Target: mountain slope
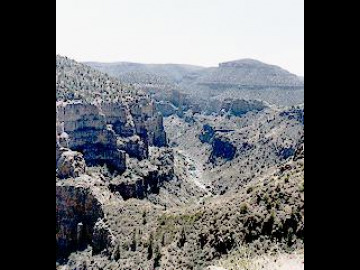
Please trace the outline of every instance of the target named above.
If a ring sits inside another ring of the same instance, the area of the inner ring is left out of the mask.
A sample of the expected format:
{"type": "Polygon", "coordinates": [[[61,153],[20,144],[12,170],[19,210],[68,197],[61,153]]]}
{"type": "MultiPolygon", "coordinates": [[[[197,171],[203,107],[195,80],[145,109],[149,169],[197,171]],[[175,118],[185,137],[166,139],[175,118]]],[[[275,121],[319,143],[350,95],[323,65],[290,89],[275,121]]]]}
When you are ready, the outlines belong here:
{"type": "Polygon", "coordinates": [[[86,66],[57,55],[56,60],[56,229],[56,256],[57,260],[65,257],[72,252],[90,244],[96,249],[100,245],[102,249],[109,244],[103,239],[98,243],[94,242],[98,234],[105,234],[99,226],[105,217],[104,204],[113,198],[113,189],[125,199],[145,197],[157,192],[164,182],[174,179],[173,154],[169,151],[158,149],[167,145],[166,134],[164,129],[162,116],[157,112],[154,102],[145,94],[140,91],[125,87],[119,82],[86,66]],[[105,180],[107,176],[113,178],[118,177],[117,181],[110,184],[110,179],[105,180]]]}
{"type": "Polygon", "coordinates": [[[297,76],[277,66],[266,64],[256,60],[248,59],[233,61],[220,64],[218,67],[207,68],[179,65],[149,65],[122,63],[109,64],[89,63],[94,68],[107,73],[120,79],[125,83],[130,83],[152,94],[157,101],[162,102],[171,102],[172,96],[186,95],[186,106],[195,110],[200,106],[203,111],[208,111],[208,108],[212,106],[211,102],[215,102],[227,100],[252,100],[263,101],[273,104],[284,106],[290,106],[302,104],[304,101],[304,79],[297,76]]]}
{"type": "MultiPolygon", "coordinates": [[[[201,71],[197,77],[191,77],[196,80],[192,83],[200,84],[215,85],[236,86],[241,87],[258,88],[267,87],[265,88],[276,87],[302,87],[303,84],[300,78],[279,67],[271,65],[265,64],[259,61],[251,59],[244,59],[242,60],[222,63],[216,68],[211,68],[201,71]]],[[[187,83],[192,81],[190,79],[187,83]]]]}
{"type": "Polygon", "coordinates": [[[279,67],[262,63],[258,61],[250,59],[234,61],[220,64],[219,67],[205,69],[197,73],[192,74],[184,79],[181,84],[181,89],[193,98],[197,99],[217,101],[222,101],[228,99],[237,100],[257,100],[264,101],[268,103],[283,106],[289,106],[298,105],[304,102],[304,81],[297,76],[279,67]]]}
{"type": "Polygon", "coordinates": [[[56,101],[70,101],[79,100],[88,102],[92,102],[96,97],[100,97],[105,101],[109,101],[113,98],[118,98],[123,97],[123,101],[131,101],[137,98],[145,97],[145,94],[140,91],[136,91],[110,76],[104,73],[102,73],[86,65],[74,61],[66,57],[56,56],[56,101]]]}
{"type": "Polygon", "coordinates": [[[129,201],[116,211],[121,214],[113,217],[113,230],[118,240],[114,253],[110,254],[105,253],[94,258],[90,250],[72,255],[68,265],[80,267],[85,262],[93,269],[102,269],[106,267],[117,269],[204,269],[220,260],[224,260],[230,256],[239,256],[239,260],[246,259],[269,252],[287,252],[303,248],[304,234],[304,169],[302,161],[289,162],[289,169],[284,171],[280,168],[267,178],[256,184],[250,184],[236,195],[209,199],[202,204],[196,204],[185,207],[166,210],[154,207],[144,202],[129,201]],[[247,249],[246,258],[235,252],[243,248],[247,249]]]}
{"type": "Polygon", "coordinates": [[[181,82],[185,75],[203,69],[202,67],[187,65],[166,64],[160,65],[150,64],[128,63],[124,62],[116,63],[108,63],[110,64],[91,62],[86,63],[86,64],[98,70],[106,73],[118,78],[123,82],[136,84],[140,83],[147,84],[169,84],[181,82]]]}

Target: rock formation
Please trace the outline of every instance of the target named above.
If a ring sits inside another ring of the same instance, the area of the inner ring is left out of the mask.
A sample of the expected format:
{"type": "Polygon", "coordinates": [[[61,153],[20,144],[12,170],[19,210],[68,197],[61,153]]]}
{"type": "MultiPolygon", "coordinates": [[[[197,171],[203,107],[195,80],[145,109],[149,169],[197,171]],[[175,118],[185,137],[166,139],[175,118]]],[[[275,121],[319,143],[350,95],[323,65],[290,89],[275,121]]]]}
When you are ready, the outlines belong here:
{"type": "Polygon", "coordinates": [[[93,193],[90,187],[76,186],[71,184],[69,185],[57,185],[56,186],[56,257],[63,258],[70,254],[71,252],[85,248],[88,245],[92,243],[94,232],[95,234],[95,225],[104,215],[101,204],[101,200],[93,193]]]}
{"type": "Polygon", "coordinates": [[[123,199],[138,198],[143,198],[149,194],[158,192],[161,185],[166,181],[171,181],[174,177],[174,157],[171,151],[157,149],[168,145],[164,128],[162,115],[157,111],[155,103],[146,94],[123,86],[109,77],[68,59],[57,56],[56,61],[56,214],[56,259],[65,257],[74,251],[84,249],[90,244],[95,252],[100,252],[110,246],[111,240],[111,231],[103,221],[106,217],[104,213],[104,207],[109,198],[114,196],[102,180],[103,175],[93,176],[86,176],[87,170],[104,166],[114,175],[123,180],[117,183],[112,182],[110,188],[114,193],[118,193],[123,199]],[[132,169],[141,165],[143,170],[136,175],[137,180],[132,183],[128,181],[128,175],[134,175],[132,169]],[[158,155],[150,161],[150,146],[158,155]]]}
{"type": "MultiPolygon", "coordinates": [[[[64,148],[81,153],[88,166],[106,165],[120,173],[126,171],[126,155],[140,160],[148,158],[148,146],[166,147],[166,136],[163,126],[162,116],[157,112],[155,103],[150,100],[148,96],[141,93],[121,92],[122,88],[115,89],[116,83],[84,66],[57,56],[57,88],[56,117],[56,128],[57,166],[60,159],[60,152],[64,153],[64,148]],[[84,86],[88,87],[88,92],[84,93],[75,100],[66,101],[61,97],[70,96],[65,93],[70,92],[65,83],[71,87],[78,84],[80,94],[84,86]],[[92,76],[98,77],[98,83],[92,83],[92,76]],[[102,88],[105,93],[96,93],[97,87],[102,88]],[[88,78],[84,75],[79,76],[86,73],[90,74],[88,78]],[[104,83],[99,83],[102,79],[104,83]]],[[[63,172],[68,164],[64,166],[64,154],[62,154],[61,164],[63,172]]]]}

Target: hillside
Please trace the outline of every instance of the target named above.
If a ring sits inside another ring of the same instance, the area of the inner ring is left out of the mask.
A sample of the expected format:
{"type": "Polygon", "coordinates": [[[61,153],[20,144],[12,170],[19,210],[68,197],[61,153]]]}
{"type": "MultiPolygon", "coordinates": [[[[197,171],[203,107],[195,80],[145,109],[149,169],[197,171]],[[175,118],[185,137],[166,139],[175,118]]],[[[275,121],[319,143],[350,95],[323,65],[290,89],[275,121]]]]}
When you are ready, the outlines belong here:
{"type": "Polygon", "coordinates": [[[241,60],[222,63],[217,67],[210,68],[179,65],[149,65],[122,63],[108,64],[90,63],[91,66],[96,69],[118,78],[125,83],[136,85],[136,87],[145,91],[151,94],[153,98],[159,102],[168,102],[174,105],[174,99],[179,101],[179,96],[182,96],[183,104],[184,108],[176,106],[180,111],[189,109],[197,111],[199,110],[210,113],[214,112],[211,108],[217,103],[221,102],[236,101],[259,101],[280,106],[292,106],[304,103],[304,79],[297,76],[277,66],[265,64],[259,61],[250,59],[241,60]]]}
{"type": "Polygon", "coordinates": [[[281,88],[302,87],[303,85],[302,81],[295,75],[277,66],[269,65],[253,59],[244,59],[241,60],[223,63],[219,64],[219,67],[205,69],[190,77],[186,78],[185,83],[193,83],[207,85],[215,87],[224,87],[235,86],[241,88],[248,88],[252,89],[263,88],[281,88]]]}
{"type": "Polygon", "coordinates": [[[196,72],[203,69],[202,67],[188,65],[166,64],[157,64],[159,65],[151,64],[127,63],[126,62],[114,63],[105,63],[87,62],[86,65],[93,67],[93,68],[111,75],[111,76],[116,77],[122,81],[127,83],[138,84],[173,84],[181,82],[186,75],[193,72],[196,72]]]}
{"type": "MultiPolygon", "coordinates": [[[[94,239],[97,233],[103,235],[102,229],[96,232],[97,226],[105,216],[104,210],[107,203],[113,200],[118,201],[115,196],[127,200],[134,198],[143,199],[158,195],[161,187],[165,187],[167,182],[177,179],[177,186],[168,191],[168,198],[174,197],[174,204],[184,204],[194,196],[200,196],[203,191],[182,180],[181,171],[175,170],[174,165],[175,160],[174,153],[171,149],[166,149],[167,141],[161,114],[157,112],[154,102],[145,94],[140,91],[125,87],[119,82],[86,66],[65,58],[56,56],[56,218],[56,240],[57,260],[63,259],[72,252],[90,244],[95,248],[94,239]],[[182,197],[183,201],[176,199],[182,197]]],[[[106,240],[102,239],[99,245],[105,245],[106,240]]]]}
{"type": "Polygon", "coordinates": [[[209,266],[218,264],[218,262],[234,256],[240,261],[268,253],[279,253],[290,252],[303,249],[304,233],[304,167],[301,161],[288,163],[286,171],[280,168],[267,178],[261,181],[244,186],[243,191],[231,196],[210,198],[202,203],[191,206],[166,210],[152,206],[146,202],[134,201],[127,202],[119,208],[112,207],[107,211],[121,213],[111,217],[112,221],[109,226],[113,229],[114,239],[119,240],[112,252],[105,252],[95,257],[90,249],[72,255],[67,265],[76,265],[80,267],[85,265],[94,269],[101,269],[105,267],[111,267],[115,269],[177,269],[204,269],[209,266]],[[246,258],[236,252],[245,248],[246,258]]]}
{"type": "Polygon", "coordinates": [[[203,99],[220,100],[232,99],[257,100],[264,101],[268,103],[283,106],[289,106],[298,105],[304,102],[304,81],[297,76],[277,66],[269,65],[256,60],[247,59],[219,64],[219,67],[205,69],[200,72],[190,75],[183,80],[182,85],[183,91],[192,97],[199,96],[203,99]]]}
{"type": "Polygon", "coordinates": [[[170,117],[165,119],[165,128],[167,132],[170,146],[185,151],[190,158],[197,161],[203,172],[203,177],[212,187],[212,192],[216,194],[223,194],[227,192],[236,192],[245,184],[267,176],[277,166],[295,154],[297,146],[304,136],[304,108],[295,108],[279,112],[268,109],[262,112],[248,113],[240,118],[232,117],[196,115],[185,120],[178,117],[170,117]]]}

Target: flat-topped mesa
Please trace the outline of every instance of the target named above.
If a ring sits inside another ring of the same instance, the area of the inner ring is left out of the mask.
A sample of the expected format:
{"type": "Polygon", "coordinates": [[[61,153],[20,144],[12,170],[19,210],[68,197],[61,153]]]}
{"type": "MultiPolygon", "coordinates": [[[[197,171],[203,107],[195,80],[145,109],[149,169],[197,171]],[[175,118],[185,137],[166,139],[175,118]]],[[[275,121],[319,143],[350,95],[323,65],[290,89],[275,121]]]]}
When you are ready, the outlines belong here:
{"type": "Polygon", "coordinates": [[[210,68],[206,70],[196,79],[196,84],[211,86],[212,89],[217,89],[223,87],[219,89],[226,89],[230,87],[234,87],[239,90],[252,89],[269,89],[273,88],[278,89],[301,89],[304,87],[304,83],[302,79],[278,66],[266,64],[256,60],[248,59],[221,63],[218,68],[210,68]]]}
{"type": "Polygon", "coordinates": [[[265,64],[257,60],[253,59],[240,59],[242,60],[237,60],[233,61],[225,62],[219,64],[219,67],[241,68],[242,67],[255,67],[264,66],[265,64]]]}

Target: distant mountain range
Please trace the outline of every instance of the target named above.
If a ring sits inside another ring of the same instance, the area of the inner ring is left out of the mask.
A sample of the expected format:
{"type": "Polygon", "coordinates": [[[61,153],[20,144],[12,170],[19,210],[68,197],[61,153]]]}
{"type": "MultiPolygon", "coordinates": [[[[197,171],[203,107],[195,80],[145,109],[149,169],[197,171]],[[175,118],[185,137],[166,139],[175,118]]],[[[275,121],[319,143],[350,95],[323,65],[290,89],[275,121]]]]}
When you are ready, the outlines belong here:
{"type": "Polygon", "coordinates": [[[221,63],[218,67],[214,67],[208,68],[196,66],[170,64],[160,65],[153,65],[133,63],[85,63],[93,68],[117,78],[124,83],[137,85],[141,88],[146,89],[150,88],[152,92],[171,91],[176,90],[191,96],[192,101],[200,102],[214,100],[239,99],[264,101],[269,103],[283,106],[296,105],[304,103],[304,78],[291,73],[278,66],[266,64],[256,60],[250,59],[239,60],[221,63]]]}
{"type": "Polygon", "coordinates": [[[269,65],[253,59],[244,59],[240,60],[222,63],[217,67],[206,68],[198,66],[171,64],[145,64],[122,62],[105,64],[107,63],[88,62],[86,64],[96,69],[122,79],[128,82],[135,83],[143,82],[146,77],[148,83],[161,83],[159,82],[176,83],[223,84],[228,85],[247,86],[252,87],[256,86],[267,87],[303,87],[303,79],[277,66],[269,65]],[[158,79],[154,81],[148,79],[150,79],[158,79]]]}
{"type": "Polygon", "coordinates": [[[204,69],[203,67],[187,65],[169,64],[144,64],[124,62],[112,63],[109,64],[92,62],[85,63],[96,69],[109,74],[112,76],[119,78],[128,83],[179,83],[183,80],[186,75],[196,72],[199,72],[204,69]]]}
{"type": "Polygon", "coordinates": [[[299,77],[277,66],[265,64],[259,61],[248,59],[222,63],[218,67],[205,69],[196,76],[189,81],[198,84],[216,85],[235,86],[247,88],[268,87],[303,87],[303,83],[299,77]]]}

